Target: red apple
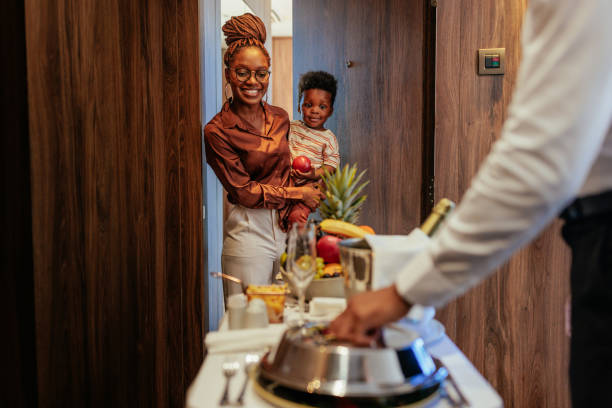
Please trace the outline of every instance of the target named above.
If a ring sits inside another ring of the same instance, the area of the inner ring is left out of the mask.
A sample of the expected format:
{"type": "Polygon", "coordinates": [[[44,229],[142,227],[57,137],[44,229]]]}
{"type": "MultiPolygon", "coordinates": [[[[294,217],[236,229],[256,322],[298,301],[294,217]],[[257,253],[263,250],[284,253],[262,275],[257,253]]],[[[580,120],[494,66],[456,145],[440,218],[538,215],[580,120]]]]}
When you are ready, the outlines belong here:
{"type": "Polygon", "coordinates": [[[303,173],[307,173],[310,172],[311,168],[311,162],[309,158],[305,156],[297,156],[293,161],[292,165],[293,169],[297,170],[303,173]]]}
{"type": "Polygon", "coordinates": [[[342,240],[339,237],[331,235],[326,235],[318,240],[317,245],[317,255],[323,259],[325,263],[339,263],[339,250],[338,243],[342,240]]]}

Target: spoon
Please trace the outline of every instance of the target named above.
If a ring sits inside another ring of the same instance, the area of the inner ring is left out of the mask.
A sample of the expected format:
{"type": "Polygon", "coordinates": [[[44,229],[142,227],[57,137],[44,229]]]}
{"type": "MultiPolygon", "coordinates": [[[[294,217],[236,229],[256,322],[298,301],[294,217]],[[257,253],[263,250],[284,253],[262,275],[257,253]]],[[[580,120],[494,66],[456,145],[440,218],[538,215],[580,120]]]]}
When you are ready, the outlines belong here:
{"type": "MultiPolygon", "coordinates": [[[[249,285],[245,285],[245,283],[240,279],[236,277],[226,274],[218,272],[211,272],[210,275],[215,277],[219,277],[231,281],[232,283],[241,284],[242,292],[246,294],[249,285]]],[[[289,293],[286,289],[284,292],[272,291],[258,291],[254,294],[261,295],[276,295],[287,294],[289,293]]]]}
{"type": "Polygon", "coordinates": [[[215,277],[219,277],[228,280],[233,283],[235,283],[241,285],[241,286],[243,293],[246,293],[246,287],[241,279],[238,278],[230,275],[218,272],[211,272],[210,275],[215,277]]]}

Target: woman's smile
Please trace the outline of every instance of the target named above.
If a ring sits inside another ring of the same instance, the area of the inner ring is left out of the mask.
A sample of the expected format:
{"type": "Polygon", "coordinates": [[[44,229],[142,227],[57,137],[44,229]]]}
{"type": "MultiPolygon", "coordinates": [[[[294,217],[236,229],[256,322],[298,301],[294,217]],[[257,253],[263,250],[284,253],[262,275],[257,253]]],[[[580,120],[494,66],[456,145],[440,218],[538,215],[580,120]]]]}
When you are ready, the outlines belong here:
{"type": "Polygon", "coordinates": [[[250,88],[241,88],[241,92],[245,94],[247,96],[253,97],[257,97],[261,92],[261,88],[254,88],[256,89],[250,88]]]}

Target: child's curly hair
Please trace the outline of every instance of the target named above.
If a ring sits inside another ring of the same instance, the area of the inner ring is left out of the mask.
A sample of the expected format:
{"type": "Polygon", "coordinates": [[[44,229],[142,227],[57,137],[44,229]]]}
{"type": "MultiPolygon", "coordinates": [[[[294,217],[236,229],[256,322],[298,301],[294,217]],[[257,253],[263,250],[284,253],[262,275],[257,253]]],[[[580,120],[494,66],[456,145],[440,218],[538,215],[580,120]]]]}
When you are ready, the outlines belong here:
{"type": "Polygon", "coordinates": [[[334,76],[327,72],[323,71],[309,71],[300,76],[298,88],[299,92],[298,99],[298,112],[300,112],[300,103],[304,91],[311,89],[320,89],[329,92],[331,95],[331,102],[332,108],[334,103],[337,91],[337,81],[334,76]]]}

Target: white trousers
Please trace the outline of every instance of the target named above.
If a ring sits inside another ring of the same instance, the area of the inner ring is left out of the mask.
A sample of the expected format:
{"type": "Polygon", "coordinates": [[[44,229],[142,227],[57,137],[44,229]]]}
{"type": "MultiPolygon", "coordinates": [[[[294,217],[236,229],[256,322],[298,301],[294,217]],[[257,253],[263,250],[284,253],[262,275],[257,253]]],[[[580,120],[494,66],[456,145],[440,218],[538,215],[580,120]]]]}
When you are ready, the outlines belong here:
{"type": "MultiPolygon", "coordinates": [[[[245,285],[252,284],[262,285],[271,283],[281,254],[285,251],[286,235],[280,228],[278,221],[278,214],[276,210],[264,209],[251,209],[236,205],[230,205],[230,210],[224,228],[224,241],[222,255],[222,269],[223,273],[237,277],[243,281],[245,285]]],[[[242,291],[240,285],[224,281],[225,296],[242,291]]]]}

